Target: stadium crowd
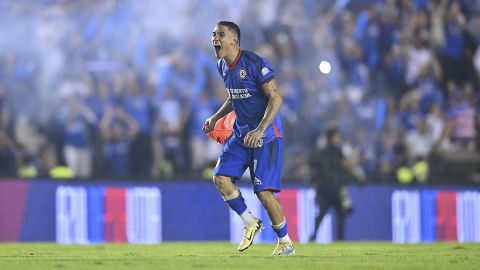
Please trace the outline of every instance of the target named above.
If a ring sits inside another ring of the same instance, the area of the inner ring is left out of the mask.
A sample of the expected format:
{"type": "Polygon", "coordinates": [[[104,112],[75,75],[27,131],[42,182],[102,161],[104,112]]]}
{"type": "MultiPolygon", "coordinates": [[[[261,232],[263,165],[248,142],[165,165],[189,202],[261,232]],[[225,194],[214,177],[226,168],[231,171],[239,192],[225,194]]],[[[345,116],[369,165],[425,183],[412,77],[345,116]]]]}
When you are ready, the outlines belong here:
{"type": "Polygon", "coordinates": [[[103,1],[31,0],[33,1],[0,1],[0,163],[0,175],[12,177],[46,177],[54,175],[54,169],[65,168],[68,175],[81,178],[178,178],[207,176],[221,147],[202,133],[203,121],[219,107],[227,95],[217,71],[210,36],[214,24],[221,19],[236,21],[242,29],[242,48],[254,51],[270,60],[276,71],[284,101],[281,113],[286,134],[284,176],[287,181],[306,181],[308,174],[307,160],[310,150],[325,143],[323,132],[332,122],[337,125],[345,140],[344,154],[358,165],[357,174],[368,182],[425,181],[446,167],[433,165],[450,163],[473,164],[472,176],[479,160],[480,134],[479,74],[480,67],[480,1],[418,0],[330,0],[326,1],[300,0],[224,1],[159,1],[107,0],[103,1]],[[328,61],[332,68],[328,75],[320,72],[318,66],[321,61],[328,61]]]}

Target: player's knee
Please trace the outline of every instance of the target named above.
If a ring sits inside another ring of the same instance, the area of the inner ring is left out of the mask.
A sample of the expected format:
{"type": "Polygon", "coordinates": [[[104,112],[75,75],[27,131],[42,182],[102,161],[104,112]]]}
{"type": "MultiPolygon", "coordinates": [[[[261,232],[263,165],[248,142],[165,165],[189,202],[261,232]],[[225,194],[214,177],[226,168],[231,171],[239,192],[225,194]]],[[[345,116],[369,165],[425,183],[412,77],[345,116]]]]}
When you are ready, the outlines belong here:
{"type": "Polygon", "coordinates": [[[216,186],[220,188],[225,186],[226,185],[230,182],[231,182],[230,178],[225,176],[219,175],[214,175],[213,177],[213,181],[216,186]]]}
{"type": "Polygon", "coordinates": [[[240,191],[238,189],[233,183],[230,177],[224,176],[217,176],[217,175],[213,177],[213,179],[214,183],[222,195],[226,200],[234,198],[239,196],[240,195],[240,191]]]}

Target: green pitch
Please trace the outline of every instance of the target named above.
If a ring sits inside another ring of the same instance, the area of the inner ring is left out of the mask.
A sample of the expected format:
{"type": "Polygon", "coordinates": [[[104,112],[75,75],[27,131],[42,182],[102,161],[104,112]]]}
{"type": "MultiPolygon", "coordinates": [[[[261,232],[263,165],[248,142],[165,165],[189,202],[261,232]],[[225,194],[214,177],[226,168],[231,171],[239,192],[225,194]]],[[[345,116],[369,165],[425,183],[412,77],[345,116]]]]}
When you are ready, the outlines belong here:
{"type": "Polygon", "coordinates": [[[296,245],[297,256],[279,257],[270,255],[275,244],[255,244],[242,253],[236,251],[236,245],[227,243],[166,243],[158,245],[129,245],[125,244],[91,245],[22,244],[0,244],[0,270],[17,269],[113,269],[117,270],[124,269],[247,269],[255,270],[272,269],[343,269],[450,269],[480,269],[480,244],[437,243],[433,244],[407,244],[401,245],[383,242],[349,243],[337,243],[326,245],[316,244],[296,245]]]}

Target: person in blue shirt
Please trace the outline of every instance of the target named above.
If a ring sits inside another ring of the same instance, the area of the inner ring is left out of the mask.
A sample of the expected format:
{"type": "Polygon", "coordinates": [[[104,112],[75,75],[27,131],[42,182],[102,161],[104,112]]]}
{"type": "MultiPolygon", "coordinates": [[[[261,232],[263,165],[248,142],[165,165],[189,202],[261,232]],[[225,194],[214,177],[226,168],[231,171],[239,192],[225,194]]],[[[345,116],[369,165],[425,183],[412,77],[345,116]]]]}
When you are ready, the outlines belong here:
{"type": "Polygon", "coordinates": [[[73,172],[75,177],[84,178],[89,178],[92,174],[92,162],[91,139],[91,127],[97,122],[96,117],[94,112],[84,104],[82,100],[74,96],[72,96],[66,99],[64,106],[62,106],[58,115],[60,122],[63,126],[64,140],[64,146],[63,148],[65,160],[67,165],[73,172]]]}
{"type": "Polygon", "coordinates": [[[212,33],[212,43],[218,60],[217,65],[218,70],[224,81],[229,97],[216,113],[205,121],[204,132],[208,133],[213,130],[217,121],[233,110],[236,115],[232,136],[225,144],[214,171],[214,183],[228,205],[241,217],[245,224],[243,239],[238,247],[238,251],[245,251],[252,243],[254,238],[264,227],[262,221],[253,215],[248,209],[235,181],[239,179],[248,167],[254,191],[266,210],[272,223],[272,227],[278,237],[278,243],[273,253],[275,255],[284,255],[295,254],[294,246],[288,235],[287,222],[283,214],[283,209],[273,193],[280,192],[281,185],[282,145],[283,138],[281,121],[277,114],[283,102],[278,89],[274,71],[268,61],[252,52],[240,49],[240,29],[234,22],[220,21],[215,27],[212,33]]]}
{"type": "Polygon", "coordinates": [[[105,164],[106,176],[113,177],[130,177],[129,172],[131,160],[130,157],[130,146],[131,142],[137,135],[139,131],[139,126],[135,119],[127,113],[121,103],[116,103],[111,107],[106,110],[103,119],[102,117],[100,128],[103,141],[103,152],[105,164]]]}

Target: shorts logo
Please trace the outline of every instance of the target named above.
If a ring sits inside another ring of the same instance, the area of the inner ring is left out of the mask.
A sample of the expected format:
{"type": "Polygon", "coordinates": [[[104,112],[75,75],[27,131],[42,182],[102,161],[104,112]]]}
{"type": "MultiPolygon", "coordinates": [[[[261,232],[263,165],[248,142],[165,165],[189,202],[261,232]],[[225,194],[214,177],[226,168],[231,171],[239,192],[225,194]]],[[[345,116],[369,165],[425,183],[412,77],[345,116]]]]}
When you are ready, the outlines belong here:
{"type": "Polygon", "coordinates": [[[261,71],[262,75],[262,76],[266,76],[269,72],[269,69],[267,67],[263,67],[261,71]]]}
{"type": "Polygon", "coordinates": [[[256,177],[255,176],[253,183],[254,186],[258,186],[263,184],[260,179],[259,179],[256,177]]]}
{"type": "Polygon", "coordinates": [[[245,79],[247,74],[247,73],[245,69],[240,69],[239,73],[239,77],[242,79],[245,79]]]}

